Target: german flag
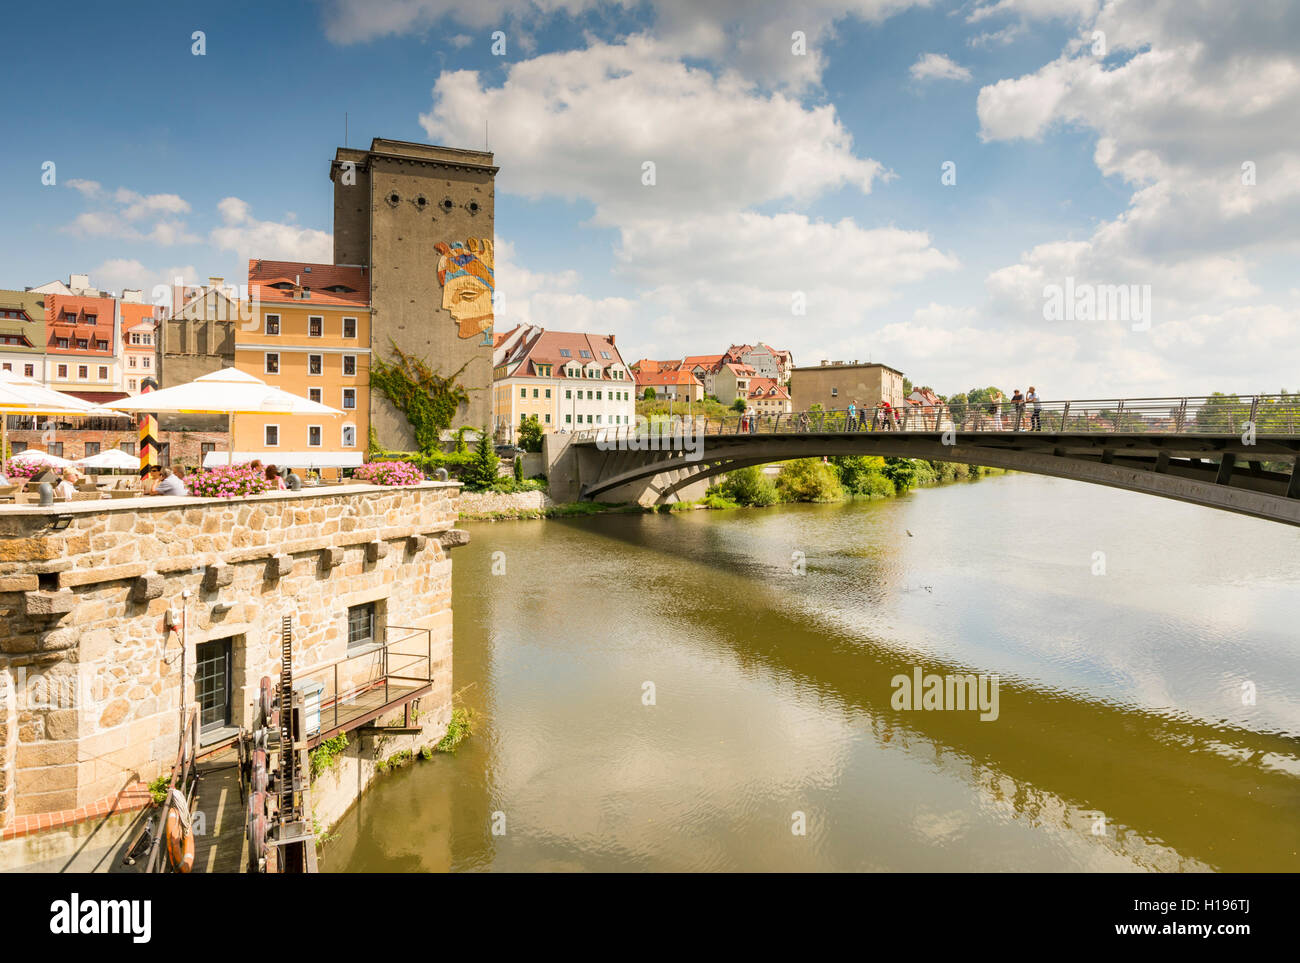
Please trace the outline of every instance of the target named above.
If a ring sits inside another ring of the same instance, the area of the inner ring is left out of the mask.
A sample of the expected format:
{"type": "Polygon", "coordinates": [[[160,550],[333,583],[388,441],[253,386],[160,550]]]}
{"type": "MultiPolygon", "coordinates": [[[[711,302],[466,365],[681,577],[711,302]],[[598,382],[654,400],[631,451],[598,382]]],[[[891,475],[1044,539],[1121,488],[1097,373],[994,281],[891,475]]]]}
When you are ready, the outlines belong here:
{"type": "MultiPolygon", "coordinates": [[[[156,416],[152,414],[140,413],[138,417],[138,430],[139,436],[138,453],[140,464],[139,471],[142,478],[153,467],[159,465],[160,449],[159,435],[156,416]]],[[[141,384],[141,396],[159,388],[157,382],[150,378],[145,378],[141,384]]]]}

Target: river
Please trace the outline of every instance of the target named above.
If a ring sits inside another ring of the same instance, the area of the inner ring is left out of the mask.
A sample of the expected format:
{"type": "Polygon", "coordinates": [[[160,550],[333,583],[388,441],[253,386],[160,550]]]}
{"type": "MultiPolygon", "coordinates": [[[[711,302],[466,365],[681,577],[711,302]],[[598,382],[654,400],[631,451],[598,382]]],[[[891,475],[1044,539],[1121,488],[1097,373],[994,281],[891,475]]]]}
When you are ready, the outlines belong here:
{"type": "Polygon", "coordinates": [[[730,511],[473,524],[470,544],[454,553],[455,685],[480,724],[455,756],[441,754],[380,779],[347,814],[322,852],[326,871],[756,870],[983,871],[1300,871],[1300,553],[1294,528],[1136,494],[1026,474],[919,490],[894,500],[730,511]],[[998,718],[981,721],[979,712],[894,709],[894,678],[921,672],[997,675],[998,718]]]}

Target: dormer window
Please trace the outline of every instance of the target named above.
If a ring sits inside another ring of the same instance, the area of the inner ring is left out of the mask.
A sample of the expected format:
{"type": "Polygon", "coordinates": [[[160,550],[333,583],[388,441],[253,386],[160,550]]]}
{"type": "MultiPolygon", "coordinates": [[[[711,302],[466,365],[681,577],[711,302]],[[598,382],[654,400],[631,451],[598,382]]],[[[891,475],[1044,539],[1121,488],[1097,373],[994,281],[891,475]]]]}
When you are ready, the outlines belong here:
{"type": "Polygon", "coordinates": [[[276,283],[270,286],[282,291],[293,290],[295,286],[291,283],[286,281],[276,283]]]}
{"type": "Polygon", "coordinates": [[[335,284],[324,289],[327,291],[335,294],[350,293],[354,293],[355,289],[343,284],[335,284]]]}

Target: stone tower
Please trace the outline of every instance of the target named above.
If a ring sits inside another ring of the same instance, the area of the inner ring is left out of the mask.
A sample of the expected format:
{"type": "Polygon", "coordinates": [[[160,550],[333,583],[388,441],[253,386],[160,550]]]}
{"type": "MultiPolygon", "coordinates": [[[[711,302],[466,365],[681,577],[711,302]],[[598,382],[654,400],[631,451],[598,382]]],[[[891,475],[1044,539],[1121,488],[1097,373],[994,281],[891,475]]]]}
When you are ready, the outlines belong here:
{"type": "MultiPolygon", "coordinates": [[[[339,148],[329,170],[334,186],[334,263],[368,266],[371,286],[371,349],[374,356],[390,362],[397,356],[392,347],[428,363],[434,372],[447,377],[465,366],[457,379],[469,392],[470,402],[459,410],[451,427],[491,425],[492,339],[494,280],[494,167],[492,153],[375,138],[368,150],[339,148]]],[[[408,450],[415,448],[414,432],[405,417],[377,390],[370,392],[370,423],[382,448],[408,450]]]]}

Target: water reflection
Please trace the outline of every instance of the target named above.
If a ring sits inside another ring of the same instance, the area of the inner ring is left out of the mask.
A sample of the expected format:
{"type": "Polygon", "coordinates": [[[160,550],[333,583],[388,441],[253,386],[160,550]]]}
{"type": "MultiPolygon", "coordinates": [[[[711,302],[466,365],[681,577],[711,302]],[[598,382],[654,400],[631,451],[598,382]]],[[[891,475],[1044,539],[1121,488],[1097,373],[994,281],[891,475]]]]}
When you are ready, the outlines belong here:
{"type": "Polygon", "coordinates": [[[928,491],[897,502],[474,526],[472,543],[455,555],[456,678],[486,722],[455,759],[441,758],[383,780],[350,814],[324,857],[329,869],[973,870],[978,869],[1297,870],[1300,698],[1289,617],[1300,598],[1300,565],[1289,551],[1294,534],[1278,526],[1071,483],[1020,476],[928,491]],[[1001,675],[999,720],[981,724],[971,712],[895,712],[890,679],[919,665],[932,672],[967,670],[1001,675]],[[1258,705],[1240,705],[1244,678],[1259,685],[1258,705]],[[507,575],[489,577],[492,551],[506,552],[507,575]],[[807,836],[790,833],[796,812],[805,813],[807,836]],[[807,574],[792,573],[792,553],[804,552],[807,574]],[[489,831],[494,812],[505,815],[505,836],[489,831]],[[1105,552],[1106,575],[1091,574],[1096,551],[1105,552]],[[641,704],[645,682],[654,682],[656,706],[641,704]]]}

